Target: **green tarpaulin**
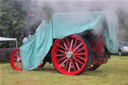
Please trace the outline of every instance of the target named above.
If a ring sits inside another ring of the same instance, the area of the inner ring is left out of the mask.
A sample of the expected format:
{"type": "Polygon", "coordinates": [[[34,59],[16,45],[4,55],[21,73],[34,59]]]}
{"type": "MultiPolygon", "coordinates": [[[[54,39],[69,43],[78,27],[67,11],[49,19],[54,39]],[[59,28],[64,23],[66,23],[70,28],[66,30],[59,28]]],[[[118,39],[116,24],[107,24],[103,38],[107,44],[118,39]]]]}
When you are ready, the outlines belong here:
{"type": "Polygon", "coordinates": [[[106,15],[102,12],[90,12],[86,13],[59,13],[53,14],[53,15],[51,19],[48,24],[44,19],[37,29],[34,35],[24,44],[20,47],[20,54],[22,62],[23,70],[24,71],[35,69],[41,62],[44,58],[50,49],[53,44],[53,39],[61,39],[65,37],[66,36],[73,34],[82,32],[86,30],[95,29],[95,30],[99,28],[96,27],[99,26],[103,24],[102,22],[106,21],[107,27],[109,28],[105,29],[104,35],[105,43],[105,44],[109,52],[113,53],[117,53],[117,24],[116,22],[112,22],[111,19],[106,19],[106,15]]]}

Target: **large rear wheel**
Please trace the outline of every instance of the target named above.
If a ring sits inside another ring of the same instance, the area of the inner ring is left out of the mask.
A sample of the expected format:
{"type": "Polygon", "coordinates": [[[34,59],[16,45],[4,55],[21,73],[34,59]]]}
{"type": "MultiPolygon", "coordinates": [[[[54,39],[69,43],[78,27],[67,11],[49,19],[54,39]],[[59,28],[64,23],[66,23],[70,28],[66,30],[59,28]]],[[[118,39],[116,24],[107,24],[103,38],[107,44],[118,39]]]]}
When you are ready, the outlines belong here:
{"type": "Polygon", "coordinates": [[[84,39],[84,41],[80,36],[76,35],[70,35],[72,36],[68,36],[63,39],[57,39],[54,44],[52,50],[52,60],[53,64],[57,70],[61,73],[69,75],[74,75],[79,74],[83,72],[88,69],[88,67],[90,64],[92,58],[91,57],[91,53],[89,45],[87,41],[87,40],[84,39]]]}

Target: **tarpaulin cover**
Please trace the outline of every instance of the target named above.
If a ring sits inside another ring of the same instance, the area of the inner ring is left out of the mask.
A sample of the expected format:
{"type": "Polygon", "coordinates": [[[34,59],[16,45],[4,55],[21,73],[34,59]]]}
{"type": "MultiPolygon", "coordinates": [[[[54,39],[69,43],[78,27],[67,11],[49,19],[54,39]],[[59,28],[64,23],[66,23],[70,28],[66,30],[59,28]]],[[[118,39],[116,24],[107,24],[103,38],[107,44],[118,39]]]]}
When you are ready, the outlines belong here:
{"type": "Polygon", "coordinates": [[[20,47],[20,54],[22,62],[23,67],[23,71],[31,70],[37,68],[37,67],[41,62],[44,58],[50,49],[53,44],[53,39],[61,39],[69,35],[82,32],[86,30],[94,29],[98,29],[97,26],[102,25],[102,22],[105,21],[107,22],[108,27],[105,31],[104,34],[105,44],[110,53],[117,53],[117,23],[113,23],[112,24],[111,19],[106,19],[106,15],[102,12],[90,12],[86,13],[59,13],[53,14],[52,18],[51,19],[48,24],[44,19],[37,29],[34,35],[24,44],[20,47]]]}

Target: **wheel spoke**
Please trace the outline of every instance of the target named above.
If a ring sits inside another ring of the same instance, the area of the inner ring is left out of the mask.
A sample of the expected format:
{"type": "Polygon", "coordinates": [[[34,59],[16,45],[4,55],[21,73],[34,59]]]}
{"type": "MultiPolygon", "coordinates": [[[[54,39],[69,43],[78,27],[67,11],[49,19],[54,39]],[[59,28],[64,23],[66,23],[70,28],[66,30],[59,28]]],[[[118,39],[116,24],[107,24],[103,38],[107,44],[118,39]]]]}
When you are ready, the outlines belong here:
{"type": "Polygon", "coordinates": [[[67,58],[66,57],[65,55],[64,57],[63,57],[57,60],[59,61],[59,62],[67,58]]]}
{"type": "Polygon", "coordinates": [[[16,64],[17,69],[19,65],[19,62],[15,62],[16,64]]]}
{"type": "Polygon", "coordinates": [[[67,50],[67,46],[64,40],[63,39],[64,46],[67,50]]]}
{"type": "Polygon", "coordinates": [[[86,55],[86,53],[75,53],[75,55],[86,55]]]}
{"type": "Polygon", "coordinates": [[[58,45],[59,47],[65,50],[66,50],[64,47],[59,44],[58,45]]]}
{"type": "Polygon", "coordinates": [[[85,60],[86,59],[80,56],[77,56],[78,58],[83,60],[84,62],[85,60]]]}
{"type": "Polygon", "coordinates": [[[62,51],[64,50],[57,49],[57,51],[58,51],[65,54],[67,52],[62,51]]]}
{"type": "Polygon", "coordinates": [[[81,48],[78,50],[76,51],[79,52],[81,51],[84,50],[84,47],[82,48],[81,48]]]}
{"type": "Polygon", "coordinates": [[[73,44],[73,40],[72,38],[70,46],[70,51],[72,48],[73,44]]]}
{"type": "Polygon", "coordinates": [[[68,59],[65,66],[65,69],[67,69],[68,64],[69,60],[70,59],[68,59]]]}
{"type": "Polygon", "coordinates": [[[71,61],[72,65],[74,69],[75,72],[76,70],[75,66],[72,60],[71,61]]]}
{"type": "Polygon", "coordinates": [[[69,73],[71,69],[71,62],[70,62],[68,70],[69,73]]]}
{"type": "Polygon", "coordinates": [[[80,69],[78,63],[76,62],[75,61],[77,69],[79,70],[80,69]]]}
{"type": "Polygon", "coordinates": [[[72,50],[75,51],[83,44],[81,43],[74,49],[72,50]]]}
{"type": "Polygon", "coordinates": [[[70,47],[70,44],[68,38],[66,38],[66,41],[69,47],[70,47]]]}
{"type": "Polygon", "coordinates": [[[79,60],[76,58],[74,59],[79,63],[83,65],[84,63],[79,60]]]}
{"type": "Polygon", "coordinates": [[[17,54],[13,55],[19,58],[21,57],[17,54]]]}
{"type": "Polygon", "coordinates": [[[15,58],[13,58],[13,60],[18,60],[15,58]]]}
{"type": "Polygon", "coordinates": [[[61,65],[65,63],[67,60],[66,58],[59,66],[60,68],[61,66],[61,65]]]}
{"type": "Polygon", "coordinates": [[[77,43],[77,39],[75,39],[74,48],[75,48],[77,43]]]}
{"type": "Polygon", "coordinates": [[[65,54],[56,54],[56,56],[65,56],[65,54]]]}

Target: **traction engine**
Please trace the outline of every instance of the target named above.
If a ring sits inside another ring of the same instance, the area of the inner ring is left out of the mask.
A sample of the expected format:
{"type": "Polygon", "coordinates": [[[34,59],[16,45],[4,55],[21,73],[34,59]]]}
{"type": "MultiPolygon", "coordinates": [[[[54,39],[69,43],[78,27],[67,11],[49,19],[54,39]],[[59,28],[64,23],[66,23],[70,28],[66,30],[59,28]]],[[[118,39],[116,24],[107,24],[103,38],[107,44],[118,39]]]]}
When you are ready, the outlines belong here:
{"type": "MultiPolygon", "coordinates": [[[[106,46],[105,48],[104,38],[103,34],[95,34],[90,30],[91,31],[86,31],[82,33],[70,35],[62,39],[55,39],[52,47],[51,48],[51,49],[47,55],[42,61],[42,63],[36,68],[42,67],[47,63],[45,62],[53,63],[54,66],[60,73],[68,75],[75,75],[80,74],[87,70],[92,71],[97,69],[98,67],[107,62],[110,57],[109,51],[108,53],[106,46]]],[[[19,49],[15,49],[11,55],[10,61],[11,63],[12,68],[16,70],[22,70],[22,64],[19,52],[19,49]]]]}

